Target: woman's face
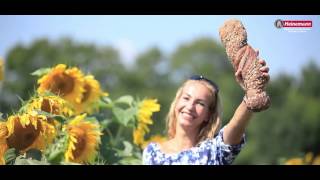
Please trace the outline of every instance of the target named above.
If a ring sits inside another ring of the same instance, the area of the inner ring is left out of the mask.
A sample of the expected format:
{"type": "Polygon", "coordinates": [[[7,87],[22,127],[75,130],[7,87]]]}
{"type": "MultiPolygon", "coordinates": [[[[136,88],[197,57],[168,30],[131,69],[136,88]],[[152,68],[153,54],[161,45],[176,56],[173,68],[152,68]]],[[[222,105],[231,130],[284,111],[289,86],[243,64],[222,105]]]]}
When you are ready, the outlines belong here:
{"type": "Polygon", "coordinates": [[[212,96],[210,90],[204,85],[199,82],[196,82],[192,81],[188,83],[187,83],[183,89],[182,94],[178,100],[177,99],[177,104],[175,108],[175,113],[177,117],[177,125],[179,126],[190,128],[198,128],[204,121],[208,121],[209,119],[209,108],[212,101],[212,96]]]}

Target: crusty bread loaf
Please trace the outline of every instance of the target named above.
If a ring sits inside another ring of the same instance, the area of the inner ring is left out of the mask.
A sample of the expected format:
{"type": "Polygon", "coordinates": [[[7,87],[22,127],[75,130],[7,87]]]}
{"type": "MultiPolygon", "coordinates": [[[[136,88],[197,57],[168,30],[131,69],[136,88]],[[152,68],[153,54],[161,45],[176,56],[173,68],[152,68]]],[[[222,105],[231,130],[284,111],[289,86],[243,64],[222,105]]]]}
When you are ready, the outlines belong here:
{"type": "Polygon", "coordinates": [[[263,66],[258,62],[258,56],[256,52],[247,42],[247,33],[243,25],[240,21],[235,19],[230,19],[232,20],[227,20],[219,30],[219,34],[222,42],[226,50],[227,55],[235,71],[236,72],[240,67],[241,71],[243,80],[243,84],[242,88],[244,89],[246,93],[244,98],[244,102],[245,102],[249,110],[257,112],[267,109],[270,105],[270,98],[267,94],[265,90],[266,84],[268,80],[265,76],[264,77],[259,69],[263,66]]]}

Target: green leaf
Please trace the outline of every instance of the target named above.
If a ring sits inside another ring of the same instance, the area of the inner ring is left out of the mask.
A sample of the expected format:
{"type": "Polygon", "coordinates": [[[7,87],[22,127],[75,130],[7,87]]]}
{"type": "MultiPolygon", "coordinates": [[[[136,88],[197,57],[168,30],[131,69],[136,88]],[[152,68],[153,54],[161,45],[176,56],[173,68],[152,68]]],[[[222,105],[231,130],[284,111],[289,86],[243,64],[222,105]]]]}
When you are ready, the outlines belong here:
{"type": "Polygon", "coordinates": [[[51,69],[52,68],[41,68],[31,73],[31,75],[40,77],[48,73],[51,69]]]}
{"type": "Polygon", "coordinates": [[[62,124],[66,122],[66,118],[63,116],[57,115],[53,115],[52,118],[53,118],[58,121],[58,122],[62,124]]]}
{"type": "Polygon", "coordinates": [[[112,121],[109,119],[105,119],[101,121],[100,122],[101,129],[104,129],[110,125],[112,121]]]}
{"type": "Polygon", "coordinates": [[[113,103],[111,99],[110,98],[105,96],[105,97],[100,98],[100,100],[98,102],[98,107],[103,108],[112,108],[113,107],[113,103]]]}
{"type": "Polygon", "coordinates": [[[81,165],[83,164],[71,162],[62,162],[59,164],[64,165],[81,165]]]}
{"type": "Polygon", "coordinates": [[[68,135],[65,133],[67,132],[60,132],[57,139],[56,139],[55,143],[50,145],[49,148],[46,149],[44,154],[48,162],[52,163],[53,164],[59,164],[64,161],[64,152],[66,151],[68,143],[68,135]]]}
{"type": "Polygon", "coordinates": [[[131,106],[134,99],[133,98],[131,95],[126,95],[122,96],[115,101],[115,103],[126,104],[130,106],[131,106]]]}
{"type": "Polygon", "coordinates": [[[51,165],[48,162],[42,161],[31,159],[27,159],[21,155],[17,157],[15,163],[15,165],[51,165]]]}
{"type": "Polygon", "coordinates": [[[41,115],[43,115],[47,117],[52,118],[56,120],[60,123],[62,123],[66,122],[66,118],[63,116],[59,115],[55,115],[44,111],[38,110],[37,109],[37,113],[41,115]]]}
{"type": "Polygon", "coordinates": [[[13,165],[14,164],[17,157],[18,153],[15,148],[11,148],[7,150],[4,155],[5,164],[9,165],[13,165]]]}
{"type": "Polygon", "coordinates": [[[123,142],[124,146],[124,150],[117,150],[117,155],[121,157],[130,156],[132,156],[132,153],[133,147],[131,143],[127,141],[125,141],[123,142]]]}
{"type": "Polygon", "coordinates": [[[55,152],[51,152],[48,158],[48,161],[53,164],[58,164],[63,161],[64,157],[64,152],[62,151],[53,151],[55,152]]]}
{"type": "Polygon", "coordinates": [[[116,107],[115,106],[112,110],[113,113],[116,118],[116,119],[119,123],[124,124],[123,121],[126,121],[124,119],[125,117],[124,110],[120,108],[116,107]]]}
{"type": "Polygon", "coordinates": [[[101,99],[102,101],[108,104],[111,104],[112,102],[112,100],[110,99],[111,98],[107,96],[103,96],[101,99]]]}
{"type": "Polygon", "coordinates": [[[132,157],[126,157],[122,159],[118,162],[120,165],[140,165],[142,164],[142,160],[138,158],[132,157]]]}
{"type": "Polygon", "coordinates": [[[127,124],[132,120],[134,120],[134,117],[136,113],[136,109],[134,108],[129,108],[125,110],[122,110],[124,109],[118,107],[114,107],[112,110],[112,111],[116,118],[118,122],[125,126],[129,125],[127,124]]]}

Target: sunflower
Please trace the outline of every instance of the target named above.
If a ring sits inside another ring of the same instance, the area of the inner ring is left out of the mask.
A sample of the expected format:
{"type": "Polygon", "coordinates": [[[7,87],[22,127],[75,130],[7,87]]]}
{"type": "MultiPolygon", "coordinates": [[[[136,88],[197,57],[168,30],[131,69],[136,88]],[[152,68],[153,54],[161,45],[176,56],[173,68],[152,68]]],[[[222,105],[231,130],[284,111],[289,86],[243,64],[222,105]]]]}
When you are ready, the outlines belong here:
{"type": "Polygon", "coordinates": [[[149,133],[149,129],[147,125],[153,124],[153,119],[152,121],[151,117],[154,112],[156,112],[160,111],[160,106],[157,102],[157,99],[145,99],[137,106],[139,106],[138,115],[137,113],[138,124],[136,129],[134,130],[133,135],[133,139],[134,143],[138,145],[142,145],[144,142],[144,136],[148,131],[149,133]]]}
{"type": "Polygon", "coordinates": [[[4,155],[4,154],[8,148],[8,146],[6,142],[6,138],[8,134],[8,130],[5,122],[0,122],[0,165],[4,165],[5,164],[4,155]]]}
{"type": "Polygon", "coordinates": [[[19,151],[24,152],[32,148],[38,149],[42,151],[45,149],[48,144],[52,142],[56,134],[56,130],[55,130],[54,126],[48,123],[45,116],[36,114],[34,111],[29,114],[15,115],[9,117],[6,123],[8,132],[6,140],[8,147],[13,148],[19,151]]]}
{"type": "Polygon", "coordinates": [[[285,165],[303,165],[304,163],[302,158],[294,158],[287,160],[285,163],[285,165]]]}
{"type": "Polygon", "coordinates": [[[311,152],[307,152],[309,153],[306,153],[304,160],[305,164],[311,164],[314,157],[313,153],[311,152]]]}
{"type": "Polygon", "coordinates": [[[1,82],[4,78],[4,63],[3,59],[0,58],[0,80],[1,82]]]}
{"type": "Polygon", "coordinates": [[[79,103],[74,104],[75,106],[76,113],[79,114],[83,112],[91,113],[97,108],[95,105],[95,104],[103,94],[103,96],[108,96],[108,93],[102,91],[100,87],[100,83],[91,75],[88,75],[84,77],[84,88],[85,90],[82,97],[81,102],[79,103]]]}
{"type": "Polygon", "coordinates": [[[77,116],[69,123],[64,128],[69,136],[67,149],[65,153],[65,161],[67,162],[84,163],[91,162],[95,157],[96,156],[98,147],[101,142],[100,137],[102,135],[99,129],[99,124],[90,122],[89,121],[85,121],[86,115],[87,114],[82,114],[84,115],[79,115],[77,116]]]}
{"type": "Polygon", "coordinates": [[[72,116],[73,114],[73,109],[72,109],[70,104],[59,96],[38,96],[40,97],[32,98],[27,105],[27,112],[38,110],[44,111],[52,114],[59,115],[72,116]]]}
{"type": "Polygon", "coordinates": [[[74,103],[80,103],[82,98],[82,95],[84,91],[84,81],[82,72],[78,69],[79,68],[74,67],[70,69],[66,69],[66,65],[64,64],[60,64],[55,67],[47,74],[38,80],[39,87],[37,91],[41,94],[45,92],[46,91],[50,91],[55,94],[61,96],[68,101],[74,103]]]}
{"type": "Polygon", "coordinates": [[[139,106],[138,117],[138,122],[148,124],[153,124],[151,117],[153,113],[153,112],[157,112],[160,111],[160,106],[157,102],[157,99],[146,99],[141,102],[139,106]]]}
{"type": "Polygon", "coordinates": [[[141,122],[135,130],[134,128],[133,135],[133,140],[136,145],[140,145],[144,144],[144,138],[145,134],[149,132],[150,131],[147,125],[142,123],[141,122]]]}

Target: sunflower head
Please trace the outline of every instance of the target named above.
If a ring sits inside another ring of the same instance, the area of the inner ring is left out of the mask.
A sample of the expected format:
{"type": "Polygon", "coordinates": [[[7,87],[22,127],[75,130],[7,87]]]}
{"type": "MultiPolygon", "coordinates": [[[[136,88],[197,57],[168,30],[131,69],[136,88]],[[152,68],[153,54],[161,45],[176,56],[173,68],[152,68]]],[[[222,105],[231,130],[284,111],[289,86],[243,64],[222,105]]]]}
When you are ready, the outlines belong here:
{"type": "Polygon", "coordinates": [[[6,139],[8,135],[8,131],[7,126],[5,122],[0,122],[0,165],[4,165],[5,164],[4,155],[4,154],[8,148],[6,141],[6,139]]]}
{"type": "Polygon", "coordinates": [[[57,95],[61,96],[65,99],[70,102],[80,103],[83,95],[82,94],[84,91],[84,81],[82,72],[77,68],[75,67],[67,69],[65,64],[60,64],[55,67],[49,72],[41,78],[38,81],[39,87],[37,91],[41,94],[45,92],[45,91],[49,91],[57,95]]]}
{"type": "Polygon", "coordinates": [[[84,112],[88,113],[92,113],[93,111],[97,109],[97,106],[95,105],[101,96],[108,96],[108,94],[107,92],[103,92],[100,87],[100,83],[91,75],[88,75],[84,77],[84,92],[80,103],[73,104],[75,105],[76,113],[79,114],[84,112]]]}
{"type": "Polygon", "coordinates": [[[150,131],[147,125],[143,123],[139,123],[137,128],[135,130],[134,128],[133,135],[133,140],[134,144],[139,145],[137,146],[141,146],[144,142],[144,138],[145,134],[149,132],[150,131]]]}
{"type": "Polygon", "coordinates": [[[294,158],[287,160],[285,163],[285,165],[303,165],[304,163],[303,164],[303,159],[301,158],[294,158]]]}
{"type": "Polygon", "coordinates": [[[84,163],[91,162],[95,157],[96,156],[98,147],[101,141],[100,138],[101,134],[98,123],[96,123],[90,122],[85,120],[86,116],[86,114],[82,114],[84,115],[79,115],[77,116],[71,121],[66,125],[64,129],[66,130],[69,136],[68,145],[67,149],[65,153],[65,158],[66,162],[84,163]]]}
{"type": "Polygon", "coordinates": [[[156,112],[160,111],[160,106],[157,102],[157,99],[145,99],[139,104],[138,117],[138,122],[144,123],[147,124],[153,124],[151,117],[154,112],[156,112]]]}
{"type": "Polygon", "coordinates": [[[149,132],[149,129],[147,125],[153,124],[153,122],[151,118],[154,111],[155,112],[160,111],[160,105],[158,104],[156,99],[146,99],[141,102],[140,102],[138,106],[139,108],[137,116],[138,122],[137,127],[133,132],[133,142],[137,145],[141,146],[145,143],[144,138],[145,134],[149,132]]]}
{"type": "Polygon", "coordinates": [[[18,150],[24,150],[32,145],[36,140],[39,136],[41,130],[42,130],[38,120],[24,116],[20,116],[16,115],[14,116],[10,116],[7,121],[9,134],[8,135],[7,142],[9,146],[14,148],[18,150]]]}
{"type": "Polygon", "coordinates": [[[0,122],[0,140],[2,140],[7,137],[8,133],[8,131],[7,126],[5,122],[0,122]]]}
{"type": "Polygon", "coordinates": [[[27,105],[27,112],[30,112],[35,110],[39,110],[53,114],[57,115],[72,116],[73,114],[73,110],[71,106],[68,102],[61,98],[62,97],[49,95],[47,96],[41,96],[34,98],[31,99],[27,105]]]}
{"type": "Polygon", "coordinates": [[[10,148],[14,148],[18,150],[23,152],[33,148],[41,150],[44,150],[47,145],[52,142],[56,134],[55,127],[47,122],[46,117],[42,115],[38,115],[34,113],[29,114],[15,115],[9,117],[7,123],[8,134],[6,140],[7,144],[10,148]]]}

